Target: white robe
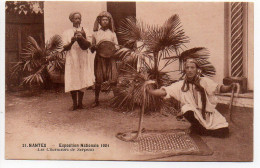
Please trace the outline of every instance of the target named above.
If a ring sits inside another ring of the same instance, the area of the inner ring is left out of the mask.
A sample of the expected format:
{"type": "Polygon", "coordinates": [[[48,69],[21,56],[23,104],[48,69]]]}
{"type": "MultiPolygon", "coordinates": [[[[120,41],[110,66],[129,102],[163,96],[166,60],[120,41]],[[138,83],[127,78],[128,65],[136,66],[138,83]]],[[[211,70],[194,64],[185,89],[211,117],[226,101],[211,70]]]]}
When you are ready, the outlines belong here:
{"type": "MultiPolygon", "coordinates": [[[[81,90],[88,87],[93,85],[94,81],[94,72],[91,67],[91,59],[88,53],[88,50],[82,50],[79,45],[77,41],[75,41],[70,50],[66,53],[65,74],[65,92],[67,92],[75,90],[81,90]]],[[[63,37],[63,41],[64,45],[70,43],[71,39],[74,35],[75,30],[81,31],[82,27],[80,27],[77,29],[74,27],[64,32],[63,37]]],[[[87,37],[88,36],[87,32],[85,28],[83,28],[86,33],[87,37]]]]}
{"type": "Polygon", "coordinates": [[[206,95],[206,120],[203,119],[201,110],[202,108],[201,96],[199,92],[197,92],[198,102],[197,104],[196,102],[192,91],[192,87],[196,87],[194,85],[190,84],[190,88],[187,92],[183,92],[181,89],[183,85],[184,81],[183,80],[175,83],[167,87],[161,87],[164,88],[167,94],[164,98],[168,98],[172,97],[181,102],[181,111],[183,114],[190,110],[194,112],[194,116],[200,123],[202,125],[207,129],[212,130],[225,127],[228,127],[228,124],[226,120],[215,108],[217,104],[217,98],[214,94],[219,91],[219,85],[210,79],[205,77],[202,77],[200,81],[200,85],[205,89],[206,95]]]}

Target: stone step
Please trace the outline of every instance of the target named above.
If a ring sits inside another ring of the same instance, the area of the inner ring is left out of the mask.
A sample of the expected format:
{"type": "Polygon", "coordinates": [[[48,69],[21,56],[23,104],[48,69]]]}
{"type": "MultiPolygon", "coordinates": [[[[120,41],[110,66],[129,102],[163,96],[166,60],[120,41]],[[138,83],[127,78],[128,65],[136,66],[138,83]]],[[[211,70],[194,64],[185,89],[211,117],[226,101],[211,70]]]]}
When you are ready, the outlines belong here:
{"type": "MultiPolygon", "coordinates": [[[[253,108],[254,106],[254,96],[253,92],[249,92],[247,93],[239,94],[237,98],[235,94],[234,96],[233,101],[233,106],[244,107],[253,108]]],[[[229,105],[230,103],[231,97],[231,93],[220,93],[222,94],[217,94],[218,100],[219,98],[219,103],[225,104],[229,105]]]]}

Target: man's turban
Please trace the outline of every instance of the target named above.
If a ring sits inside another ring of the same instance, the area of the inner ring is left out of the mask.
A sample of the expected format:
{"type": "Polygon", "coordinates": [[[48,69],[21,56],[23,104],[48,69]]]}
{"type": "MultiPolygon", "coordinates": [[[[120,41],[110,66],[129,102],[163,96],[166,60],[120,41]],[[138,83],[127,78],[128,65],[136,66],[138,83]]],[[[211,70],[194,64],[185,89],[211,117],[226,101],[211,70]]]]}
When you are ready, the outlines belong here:
{"type": "Polygon", "coordinates": [[[81,13],[76,11],[75,12],[71,12],[69,16],[70,21],[73,22],[73,19],[75,14],[79,14],[81,17],[81,13]]]}

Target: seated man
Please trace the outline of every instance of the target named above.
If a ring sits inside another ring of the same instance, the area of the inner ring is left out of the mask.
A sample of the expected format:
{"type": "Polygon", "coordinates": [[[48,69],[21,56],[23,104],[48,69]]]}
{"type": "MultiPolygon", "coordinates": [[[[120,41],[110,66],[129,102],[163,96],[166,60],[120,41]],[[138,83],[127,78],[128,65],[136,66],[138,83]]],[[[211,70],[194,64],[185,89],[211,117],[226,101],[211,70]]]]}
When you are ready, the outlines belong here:
{"type": "Polygon", "coordinates": [[[181,102],[181,115],[185,117],[191,124],[191,132],[196,133],[202,135],[208,135],[218,137],[227,137],[229,133],[228,124],[226,120],[215,108],[217,103],[215,93],[220,92],[222,93],[230,91],[238,85],[232,84],[228,86],[220,85],[216,83],[210,79],[205,77],[201,77],[199,68],[198,64],[196,60],[191,58],[187,59],[184,65],[185,67],[185,79],[177,82],[167,87],[162,87],[159,89],[152,90],[154,89],[147,90],[148,93],[157,96],[161,96],[167,98],[172,97],[181,102]]]}

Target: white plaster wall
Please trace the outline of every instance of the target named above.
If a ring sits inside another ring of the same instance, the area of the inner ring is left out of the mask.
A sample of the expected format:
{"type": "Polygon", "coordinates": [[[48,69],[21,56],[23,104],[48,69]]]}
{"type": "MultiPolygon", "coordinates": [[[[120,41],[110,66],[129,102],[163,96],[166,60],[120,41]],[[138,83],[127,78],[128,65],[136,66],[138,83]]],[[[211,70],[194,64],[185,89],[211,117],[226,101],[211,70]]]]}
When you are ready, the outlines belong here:
{"type": "MultiPolygon", "coordinates": [[[[222,83],[222,80],[225,76],[226,70],[224,62],[224,20],[224,2],[209,2],[211,3],[203,2],[154,2],[136,2],[136,11],[137,17],[150,24],[157,24],[162,25],[172,14],[178,14],[181,20],[185,33],[190,39],[190,43],[186,44],[188,50],[189,49],[195,47],[207,47],[211,53],[210,60],[216,69],[217,73],[213,78],[216,82],[222,83]]],[[[62,35],[63,31],[71,27],[72,25],[68,18],[69,14],[73,11],[78,11],[82,13],[82,26],[86,27],[92,35],[93,24],[99,12],[107,9],[106,2],[69,2],[45,1],[45,11],[44,15],[45,23],[45,39],[48,40],[52,35],[57,34],[62,35]]],[[[248,38],[249,42],[248,55],[248,76],[249,80],[248,85],[249,89],[253,89],[253,45],[253,33],[249,33],[248,38]]],[[[249,28],[249,32],[253,32],[253,5],[249,5],[249,11],[250,11],[248,18],[252,18],[248,24],[249,28]]],[[[176,70],[178,67],[176,62],[176,65],[172,65],[169,70],[176,70]]],[[[176,73],[172,74],[176,76],[176,73]]]]}
{"type": "Polygon", "coordinates": [[[97,16],[100,12],[105,10],[107,9],[106,4],[106,2],[70,2],[62,1],[64,2],[54,1],[45,1],[44,4],[44,12],[45,34],[45,39],[48,40],[52,35],[57,34],[62,35],[63,32],[68,29],[72,27],[72,23],[69,19],[69,14],[74,11],[78,11],[81,12],[82,16],[82,21],[81,25],[86,28],[92,33],[94,22],[97,16]]]}
{"type": "MultiPolygon", "coordinates": [[[[149,24],[157,24],[162,25],[170,16],[174,14],[178,14],[182,23],[184,30],[186,34],[190,38],[190,42],[186,45],[188,49],[195,47],[204,47],[208,48],[211,54],[210,58],[210,62],[215,66],[217,73],[213,78],[216,82],[222,83],[224,76],[224,2],[213,3],[199,2],[200,3],[190,2],[173,2],[169,3],[161,2],[148,3],[144,2],[137,2],[136,10],[137,17],[149,24]]],[[[177,69],[177,65],[173,65],[171,69],[177,69]]]]}
{"type": "MultiPolygon", "coordinates": [[[[93,26],[97,16],[99,13],[107,9],[106,2],[68,2],[62,1],[64,2],[52,1],[45,1],[44,4],[44,12],[45,34],[45,41],[55,34],[62,35],[64,31],[70,28],[72,28],[72,24],[70,20],[69,19],[69,14],[73,11],[79,11],[82,15],[82,21],[81,26],[82,26],[88,29],[86,30],[87,36],[91,36],[93,32],[93,26]]],[[[91,60],[92,69],[94,69],[94,59],[95,55],[90,52],[89,51],[89,55],[92,59],[91,60]]]]}

